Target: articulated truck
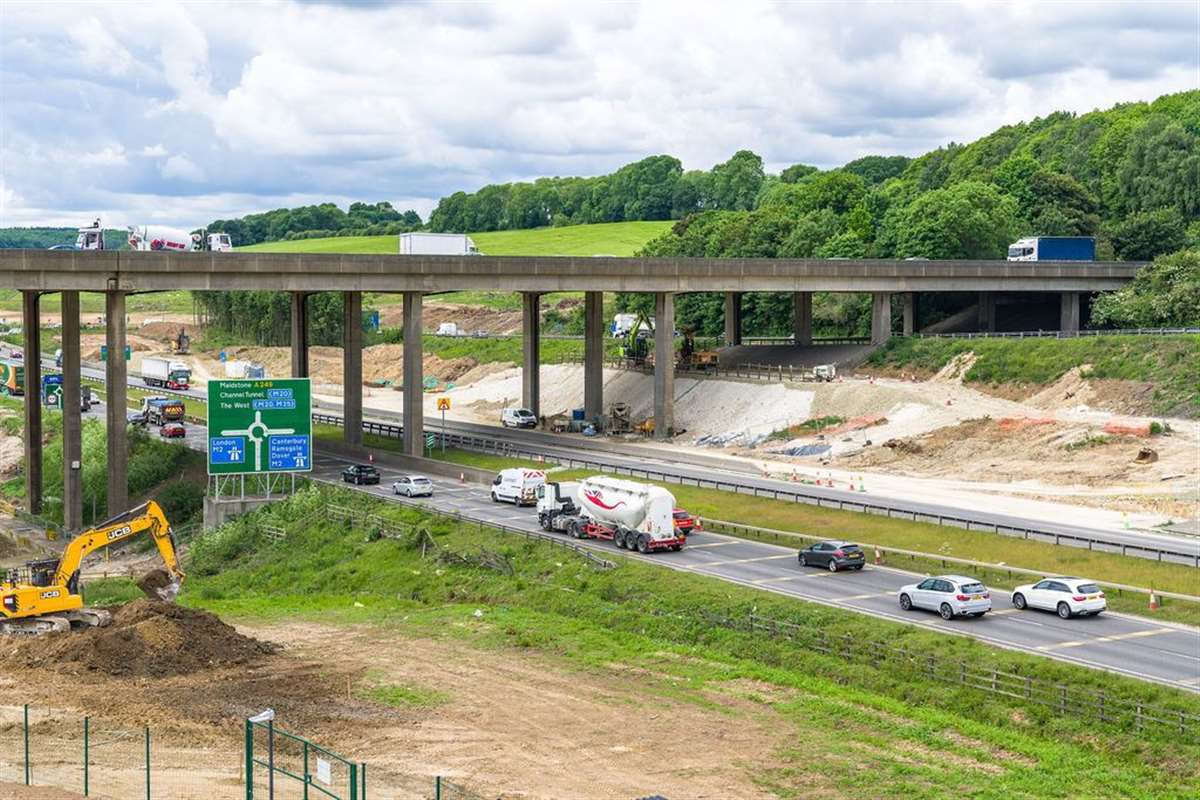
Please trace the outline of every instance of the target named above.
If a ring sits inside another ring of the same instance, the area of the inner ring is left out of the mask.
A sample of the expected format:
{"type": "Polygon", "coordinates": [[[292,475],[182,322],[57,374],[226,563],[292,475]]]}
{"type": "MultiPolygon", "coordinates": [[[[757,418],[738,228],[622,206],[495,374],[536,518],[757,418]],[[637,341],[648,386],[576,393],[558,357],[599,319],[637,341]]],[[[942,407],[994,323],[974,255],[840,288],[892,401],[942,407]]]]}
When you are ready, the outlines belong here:
{"type": "Polygon", "coordinates": [[[610,539],[619,547],[646,553],[666,549],[677,551],[682,549],[686,538],[675,529],[673,514],[675,506],[674,496],[664,488],[606,476],[593,476],[578,482],[550,482],[539,488],[537,506],[539,523],[544,530],[563,532],[574,538],[610,539]]]}
{"type": "Polygon", "coordinates": [[[187,364],[183,362],[157,357],[146,357],[142,359],[141,370],[143,382],[147,385],[178,390],[188,390],[190,381],[190,370],[187,364]]]}

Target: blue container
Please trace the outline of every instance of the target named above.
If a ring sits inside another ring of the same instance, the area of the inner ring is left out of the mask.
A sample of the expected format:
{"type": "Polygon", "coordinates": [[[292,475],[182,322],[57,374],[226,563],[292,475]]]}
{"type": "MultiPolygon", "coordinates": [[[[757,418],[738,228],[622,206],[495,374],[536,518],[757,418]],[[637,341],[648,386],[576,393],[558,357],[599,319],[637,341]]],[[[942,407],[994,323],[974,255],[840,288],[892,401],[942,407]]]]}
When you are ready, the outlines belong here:
{"type": "Polygon", "coordinates": [[[572,419],[577,421],[581,421],[585,419],[585,409],[582,408],[572,409],[572,419]]]}

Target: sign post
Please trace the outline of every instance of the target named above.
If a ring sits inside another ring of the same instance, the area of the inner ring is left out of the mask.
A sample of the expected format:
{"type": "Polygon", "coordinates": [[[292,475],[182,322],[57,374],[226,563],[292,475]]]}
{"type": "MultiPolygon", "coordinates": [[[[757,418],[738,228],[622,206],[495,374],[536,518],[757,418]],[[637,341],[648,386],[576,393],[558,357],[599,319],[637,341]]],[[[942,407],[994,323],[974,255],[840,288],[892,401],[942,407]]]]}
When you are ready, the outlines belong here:
{"type": "Polygon", "coordinates": [[[445,453],[446,433],[446,429],[445,412],[450,409],[451,401],[449,397],[440,397],[437,401],[437,407],[441,414],[441,427],[442,431],[441,442],[441,449],[443,454],[445,453]]]}
{"type": "Polygon", "coordinates": [[[312,436],[310,379],[213,380],[208,383],[208,475],[265,474],[280,472],[310,472],[312,468],[312,436]]]}
{"type": "Polygon", "coordinates": [[[45,374],[42,378],[42,392],[44,405],[59,408],[63,407],[62,401],[63,391],[62,385],[63,377],[61,373],[55,374],[45,374]]]}

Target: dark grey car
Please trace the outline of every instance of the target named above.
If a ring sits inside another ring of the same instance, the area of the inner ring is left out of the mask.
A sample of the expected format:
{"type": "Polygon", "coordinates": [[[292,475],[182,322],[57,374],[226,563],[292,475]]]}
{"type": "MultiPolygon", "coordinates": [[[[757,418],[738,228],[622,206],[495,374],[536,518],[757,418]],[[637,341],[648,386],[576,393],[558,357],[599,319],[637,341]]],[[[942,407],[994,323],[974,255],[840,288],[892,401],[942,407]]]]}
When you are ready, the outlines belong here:
{"type": "Polygon", "coordinates": [[[807,566],[824,567],[834,572],[844,569],[850,569],[861,570],[865,563],[865,555],[860,546],[854,543],[839,541],[825,541],[816,543],[799,552],[798,559],[800,566],[807,566]]]}

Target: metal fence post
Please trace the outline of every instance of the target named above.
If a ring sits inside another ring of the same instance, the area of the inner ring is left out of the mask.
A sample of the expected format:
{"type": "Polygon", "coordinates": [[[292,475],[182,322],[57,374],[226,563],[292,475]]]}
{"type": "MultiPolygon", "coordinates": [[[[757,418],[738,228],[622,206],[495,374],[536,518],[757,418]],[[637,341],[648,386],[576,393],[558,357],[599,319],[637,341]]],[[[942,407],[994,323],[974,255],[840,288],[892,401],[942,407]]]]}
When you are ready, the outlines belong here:
{"type": "Polygon", "coordinates": [[[151,772],[150,749],[150,730],[148,726],[144,727],[145,740],[145,764],[146,776],[145,783],[146,795],[145,793],[146,800],[151,800],[151,772]]]}
{"type": "Polygon", "coordinates": [[[85,716],[83,722],[83,794],[85,797],[89,796],[89,722],[90,718],[85,716]]]}
{"type": "Polygon", "coordinates": [[[245,763],[246,795],[246,800],[253,800],[253,724],[248,718],[245,723],[245,751],[244,755],[245,763]]]}
{"type": "Polygon", "coordinates": [[[23,724],[24,746],[24,782],[26,786],[30,785],[29,719],[29,707],[26,703],[23,708],[23,724]]]}
{"type": "Polygon", "coordinates": [[[442,800],[441,780],[441,776],[435,776],[435,800],[442,800]]]}
{"type": "Polygon", "coordinates": [[[275,771],[274,758],[274,735],[273,720],[268,720],[267,724],[268,730],[268,800],[274,800],[274,775],[275,771]]]}
{"type": "Polygon", "coordinates": [[[348,764],[349,770],[349,785],[350,791],[349,800],[358,800],[358,778],[357,765],[353,763],[348,764]]]}
{"type": "Polygon", "coordinates": [[[311,780],[309,760],[309,741],[303,740],[303,773],[304,777],[303,790],[303,796],[304,800],[308,800],[309,796],[309,787],[311,780]]]}
{"type": "Polygon", "coordinates": [[[359,764],[361,789],[359,800],[366,800],[367,796],[366,781],[366,763],[364,762],[359,764]]]}

